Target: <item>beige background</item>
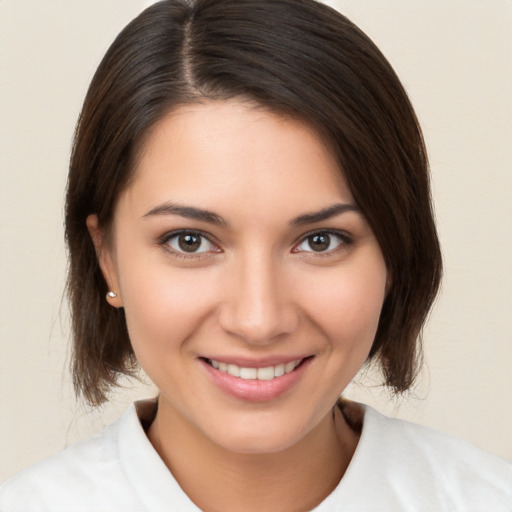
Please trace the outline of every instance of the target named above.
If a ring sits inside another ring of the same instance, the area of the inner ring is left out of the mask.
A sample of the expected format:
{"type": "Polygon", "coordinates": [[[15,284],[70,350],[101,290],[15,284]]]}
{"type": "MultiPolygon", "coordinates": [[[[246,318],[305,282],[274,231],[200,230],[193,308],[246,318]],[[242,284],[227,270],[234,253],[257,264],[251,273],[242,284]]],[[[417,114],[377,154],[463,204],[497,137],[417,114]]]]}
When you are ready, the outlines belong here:
{"type": "MultiPolygon", "coordinates": [[[[443,290],[425,334],[427,368],[413,396],[401,401],[399,409],[367,376],[367,386],[353,385],[348,393],[385,411],[452,433],[512,461],[512,397],[512,262],[512,143],[512,0],[340,0],[331,2],[369,34],[389,58],[408,89],[425,131],[432,167],[435,203],[445,258],[446,272],[443,290]]],[[[63,192],[72,131],[85,91],[96,65],[114,36],[134,15],[151,2],[139,0],[0,0],[0,454],[0,479],[99,429],[121,413],[132,399],[153,394],[151,387],[134,386],[114,395],[112,403],[100,411],[92,411],[74,402],[68,371],[68,333],[66,307],[61,300],[66,266],[62,229],[63,192]]]]}

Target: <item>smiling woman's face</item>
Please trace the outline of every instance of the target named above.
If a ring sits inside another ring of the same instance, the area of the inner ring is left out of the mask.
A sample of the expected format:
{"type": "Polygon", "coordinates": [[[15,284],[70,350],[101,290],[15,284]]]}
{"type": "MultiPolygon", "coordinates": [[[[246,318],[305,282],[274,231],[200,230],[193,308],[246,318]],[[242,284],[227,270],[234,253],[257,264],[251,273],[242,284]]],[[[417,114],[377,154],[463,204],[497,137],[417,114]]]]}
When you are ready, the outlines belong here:
{"type": "MultiPolygon", "coordinates": [[[[379,245],[363,215],[359,211],[334,159],[315,132],[300,122],[284,118],[238,101],[209,102],[177,109],[154,127],[142,152],[132,182],[119,198],[113,222],[112,239],[99,260],[109,285],[118,295],[110,304],[124,307],[130,337],[137,359],[161,392],[158,412],[221,447],[245,453],[275,452],[293,445],[330,418],[333,404],[368,356],[376,331],[387,284],[387,271],[379,245]]],[[[88,225],[97,234],[93,216],[88,225]]]]}

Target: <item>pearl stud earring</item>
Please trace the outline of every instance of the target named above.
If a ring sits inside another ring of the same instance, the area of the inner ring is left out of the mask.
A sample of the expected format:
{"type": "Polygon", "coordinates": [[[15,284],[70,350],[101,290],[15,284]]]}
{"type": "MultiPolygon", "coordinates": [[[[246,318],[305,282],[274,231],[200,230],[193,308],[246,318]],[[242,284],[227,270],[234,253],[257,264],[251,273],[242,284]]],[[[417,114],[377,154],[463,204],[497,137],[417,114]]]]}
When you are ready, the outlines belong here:
{"type": "Polygon", "coordinates": [[[109,291],[107,294],[109,298],[113,298],[117,297],[117,294],[113,291],[109,291]]]}

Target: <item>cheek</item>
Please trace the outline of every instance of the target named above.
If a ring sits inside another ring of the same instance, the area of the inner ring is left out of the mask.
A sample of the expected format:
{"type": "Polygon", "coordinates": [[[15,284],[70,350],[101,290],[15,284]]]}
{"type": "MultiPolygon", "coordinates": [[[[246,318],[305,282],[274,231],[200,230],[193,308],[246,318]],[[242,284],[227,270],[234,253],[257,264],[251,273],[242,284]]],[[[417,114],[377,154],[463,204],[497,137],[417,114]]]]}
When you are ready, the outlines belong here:
{"type": "Polygon", "coordinates": [[[169,350],[181,350],[187,348],[186,341],[201,324],[211,310],[213,287],[211,281],[203,279],[196,272],[178,271],[164,264],[135,265],[131,259],[120,271],[120,276],[126,276],[120,283],[129,334],[135,352],[140,363],[144,366],[143,361],[149,357],[156,359],[169,350]]]}
{"type": "Polygon", "coordinates": [[[375,336],[385,295],[386,281],[386,271],[383,264],[370,267],[338,269],[324,279],[311,281],[309,288],[309,309],[311,317],[333,343],[333,350],[340,348],[344,350],[351,347],[369,351],[375,336]]]}

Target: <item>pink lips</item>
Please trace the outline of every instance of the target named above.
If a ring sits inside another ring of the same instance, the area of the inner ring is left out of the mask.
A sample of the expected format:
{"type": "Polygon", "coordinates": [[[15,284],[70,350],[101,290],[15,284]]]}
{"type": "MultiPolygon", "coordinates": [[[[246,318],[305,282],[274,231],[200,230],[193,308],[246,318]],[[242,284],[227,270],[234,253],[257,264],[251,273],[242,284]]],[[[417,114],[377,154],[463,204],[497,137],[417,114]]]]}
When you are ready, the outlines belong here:
{"type": "MultiPolygon", "coordinates": [[[[279,376],[265,380],[261,380],[254,378],[241,378],[215,368],[211,364],[211,360],[199,359],[199,360],[212,382],[223,391],[236,398],[248,401],[257,402],[263,402],[272,400],[284,394],[298,382],[304,374],[313,357],[307,357],[302,359],[298,365],[292,370],[279,376]]],[[[226,363],[241,365],[248,368],[263,368],[266,366],[278,366],[281,362],[273,360],[268,360],[264,362],[238,361],[236,362],[223,359],[226,363]]]]}

